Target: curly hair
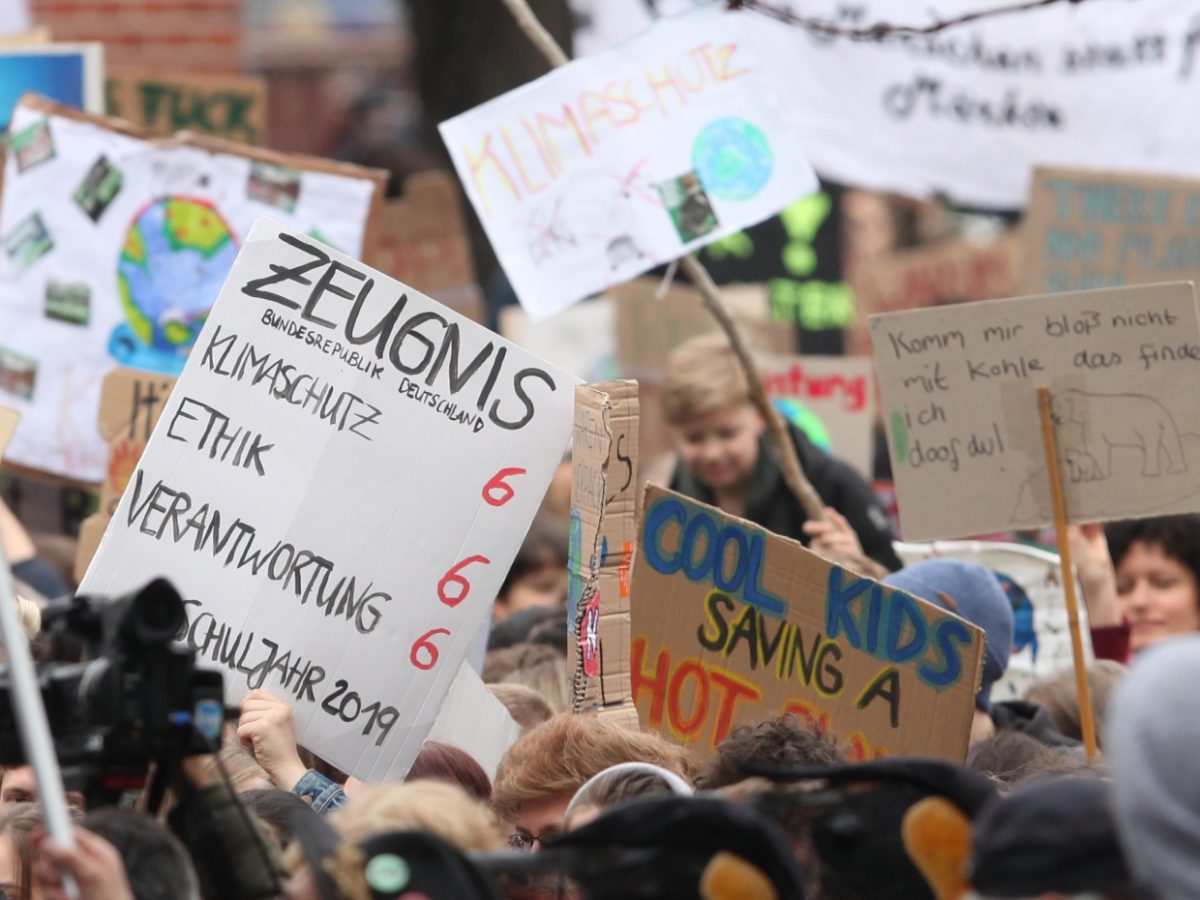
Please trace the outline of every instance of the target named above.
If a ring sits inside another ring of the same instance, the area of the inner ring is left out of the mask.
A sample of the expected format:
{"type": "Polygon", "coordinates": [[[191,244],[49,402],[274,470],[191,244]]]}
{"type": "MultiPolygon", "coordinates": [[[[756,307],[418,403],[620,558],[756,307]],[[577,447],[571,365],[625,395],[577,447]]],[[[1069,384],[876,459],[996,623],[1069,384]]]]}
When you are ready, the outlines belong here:
{"type": "Polygon", "coordinates": [[[711,790],[735,784],[757,772],[751,770],[787,769],[810,766],[835,765],[846,761],[845,755],[835,740],[811,724],[801,724],[792,714],[785,714],[753,725],[744,725],[734,728],[718,747],[715,754],[704,766],[694,781],[698,789],[711,790]]]}
{"type": "Polygon", "coordinates": [[[1173,559],[1193,573],[1196,583],[1200,586],[1200,514],[1185,514],[1107,523],[1103,528],[1114,567],[1119,567],[1122,561],[1134,544],[1140,542],[1148,546],[1159,548],[1165,556],[1173,559]]]}
{"type": "Polygon", "coordinates": [[[627,729],[615,723],[590,716],[563,713],[528,731],[512,745],[501,760],[495,777],[492,798],[493,808],[502,820],[513,821],[525,802],[558,796],[571,796],[591,778],[614,765],[626,762],[646,762],[660,766],[686,779],[691,773],[690,761],[685,750],[653,734],[627,729]]]}

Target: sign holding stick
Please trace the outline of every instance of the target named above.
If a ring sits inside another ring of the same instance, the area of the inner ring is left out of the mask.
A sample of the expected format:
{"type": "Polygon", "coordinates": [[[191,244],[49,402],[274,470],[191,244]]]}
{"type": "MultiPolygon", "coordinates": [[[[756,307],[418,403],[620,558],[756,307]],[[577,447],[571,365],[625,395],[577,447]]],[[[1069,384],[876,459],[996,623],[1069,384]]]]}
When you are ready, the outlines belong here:
{"type": "Polygon", "coordinates": [[[871,330],[904,536],[909,540],[968,536],[1049,525],[1053,518],[1040,428],[1032,398],[1038,386],[1051,389],[1069,522],[1082,523],[1200,510],[1200,410],[1192,396],[1200,368],[1200,328],[1192,285],[1179,283],[983,302],[872,317],[871,330]],[[948,498],[970,498],[970,502],[948,502],[948,498]]]}
{"type": "Polygon", "coordinates": [[[710,754],[734,725],[757,722],[787,712],[812,721],[843,740],[857,759],[885,755],[929,755],[959,761],[965,757],[984,647],[981,630],[921,599],[856,575],[819,557],[794,542],[670,491],[650,486],[646,494],[633,580],[632,619],[632,672],[634,697],[643,726],[710,754]]]}
{"type": "Polygon", "coordinates": [[[303,234],[264,219],[252,228],[115,513],[83,584],[88,593],[116,594],[165,573],[186,599],[190,621],[183,637],[204,661],[224,669],[231,701],[260,686],[294,703],[299,742],[321,757],[365,780],[402,777],[419,749],[536,512],[569,438],[574,380],[426,297],[303,234]]]}
{"type": "Polygon", "coordinates": [[[630,636],[630,571],[636,538],[637,452],[639,441],[639,405],[636,381],[616,381],[577,386],[572,453],[572,491],[570,520],[568,621],[571,651],[574,711],[599,710],[601,715],[621,715],[636,723],[631,700],[629,656],[630,636]]]}

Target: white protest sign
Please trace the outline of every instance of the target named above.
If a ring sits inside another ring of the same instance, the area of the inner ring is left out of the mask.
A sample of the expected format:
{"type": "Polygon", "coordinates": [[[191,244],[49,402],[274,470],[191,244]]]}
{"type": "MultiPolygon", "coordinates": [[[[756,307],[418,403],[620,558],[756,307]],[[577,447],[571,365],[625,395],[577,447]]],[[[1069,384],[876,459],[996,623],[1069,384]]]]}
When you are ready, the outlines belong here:
{"type": "Polygon", "coordinates": [[[103,376],[119,365],[178,375],[242,243],[256,218],[268,214],[356,257],[364,251],[373,206],[382,191],[381,174],[354,166],[268,152],[213,139],[149,141],[116,122],[80,113],[28,96],[15,109],[0,212],[0,400],[21,410],[23,417],[10,451],[12,462],[83,481],[103,480],[109,447],[95,429],[103,376]]]}
{"type": "Polygon", "coordinates": [[[543,317],[690,251],[767,218],[818,187],[779,92],[793,88],[760,53],[745,18],[729,18],[712,8],[665,20],[621,46],[566,65],[529,84],[441,124],[440,129],[466,191],[521,302],[533,317],[543,317]]]}
{"type": "Polygon", "coordinates": [[[443,705],[427,736],[427,740],[449,744],[465,751],[484,769],[490,779],[494,779],[500,761],[504,754],[520,735],[521,728],[503,704],[493,696],[468,662],[464,660],[447,693],[443,705]]]}
{"type": "MultiPolygon", "coordinates": [[[[1004,676],[992,686],[991,700],[996,701],[1023,699],[1033,683],[1073,667],[1073,652],[1059,555],[1038,548],[1003,542],[975,541],[940,541],[929,544],[896,543],[896,551],[906,566],[929,558],[942,557],[975,562],[995,573],[1012,605],[1014,616],[1013,644],[1004,676]]],[[[1093,657],[1086,608],[1080,605],[1081,633],[1086,662],[1090,663],[1093,657]]]]}
{"type": "Polygon", "coordinates": [[[162,574],[172,579],[189,606],[188,641],[202,661],[223,668],[231,703],[251,688],[265,687],[292,702],[300,743],[346,771],[366,780],[401,777],[415,756],[484,619],[552,477],[572,429],[574,379],[395,280],[264,218],[250,232],[84,579],[84,591],[119,594],[162,574]]]}
{"type": "Polygon", "coordinates": [[[870,324],[903,532],[906,540],[968,536],[1043,526],[1053,521],[1036,392],[1039,387],[1050,388],[1068,519],[1076,523],[1200,511],[1200,406],[1195,401],[1195,383],[1200,374],[1200,328],[1192,284],[1174,283],[962,304],[871,317],[870,324]]]}
{"type": "MultiPolygon", "coordinates": [[[[785,64],[809,159],[821,175],[837,182],[919,196],[941,193],[964,205],[1016,209],[1025,206],[1033,165],[1135,170],[1193,176],[1200,174],[1200,119],[1180,113],[1195,106],[1200,74],[1200,11],[1194,3],[1177,0],[1140,0],[1136,3],[1095,1],[1084,3],[1059,2],[1013,14],[991,16],[926,35],[901,34],[868,41],[830,37],[754,15],[777,38],[779,59],[785,64]]],[[[883,23],[916,27],[1006,4],[976,0],[938,0],[935,6],[904,0],[772,0],[771,5],[851,30],[883,23]]]]}

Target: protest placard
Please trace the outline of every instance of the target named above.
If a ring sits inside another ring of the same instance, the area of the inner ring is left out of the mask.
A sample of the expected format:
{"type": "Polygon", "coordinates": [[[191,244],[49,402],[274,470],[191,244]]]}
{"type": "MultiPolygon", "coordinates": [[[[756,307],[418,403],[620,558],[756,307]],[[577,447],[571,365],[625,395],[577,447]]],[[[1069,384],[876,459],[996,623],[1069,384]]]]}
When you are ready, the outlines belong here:
{"type": "Polygon", "coordinates": [[[1024,228],[1023,288],[1030,293],[1066,291],[1199,278],[1200,270],[1200,181],[1135,174],[1040,168],[1035,171],[1024,228]]]}
{"type": "Polygon", "coordinates": [[[403,196],[386,200],[381,211],[379,227],[368,260],[375,267],[395,278],[418,289],[475,321],[483,323],[485,319],[483,298],[473,272],[470,248],[456,186],[451,175],[443,170],[414,173],[405,183],[403,196]]]}
{"type": "MultiPolygon", "coordinates": [[[[1014,616],[1013,644],[1004,675],[992,686],[991,701],[1023,700],[1036,682],[1071,668],[1074,663],[1061,563],[1059,555],[1034,547],[990,540],[986,541],[941,541],[929,544],[898,543],[895,549],[906,566],[934,557],[958,559],[981,564],[995,574],[1012,604],[1014,616]]],[[[1081,636],[1085,665],[1093,660],[1086,608],[1080,607],[1081,636]]]]}
{"type": "Polygon", "coordinates": [[[0,459],[2,459],[20,418],[20,414],[15,410],[8,407],[0,406],[0,459]]]}
{"type": "Polygon", "coordinates": [[[758,54],[755,40],[741,19],[729,19],[710,7],[662,20],[645,33],[613,49],[568,64],[527,85],[441,124],[440,129],[465,189],[523,306],[535,317],[542,317],[763,219],[818,187],[781,98],[793,86],[758,54]]]}
{"type": "Polygon", "coordinates": [[[98,510],[84,520],[80,527],[73,577],[78,582],[82,579],[134,470],[156,425],[175,382],[173,377],[139,370],[120,367],[108,373],[103,380],[97,424],[99,432],[109,448],[107,468],[100,489],[98,510]]]}
{"type": "Polygon", "coordinates": [[[1200,159],[1194,151],[1200,131],[1192,118],[1177,122],[1175,111],[1191,107],[1200,75],[1200,26],[1194,5],[1170,0],[1144,0],[1138,3],[1049,3],[1011,15],[984,16],[951,28],[916,34],[921,27],[999,6],[970,0],[939,0],[935,9],[906,0],[772,0],[772,4],[845,30],[908,25],[914,29],[870,41],[799,28],[762,16],[753,17],[778,39],[778,59],[789,68],[791,104],[796,110],[809,159],[824,178],[873,190],[890,190],[918,197],[943,194],[963,205],[988,209],[1023,208],[1035,164],[1152,171],[1192,177],[1200,176],[1200,159]]]}
{"type": "Polygon", "coordinates": [[[1090,522],[1200,510],[1200,411],[1192,395],[1200,371],[1200,328],[1192,284],[1178,283],[991,301],[877,316],[870,323],[903,532],[907,540],[967,536],[1046,525],[1053,519],[1036,393],[1041,386],[1050,390],[1069,521],[1090,522]]]}
{"type": "Polygon", "coordinates": [[[961,762],[965,756],[985,645],[981,630],[931,604],[835,566],[796,542],[665,489],[649,486],[646,493],[632,586],[632,676],[634,697],[643,726],[691,746],[707,756],[737,724],[758,722],[790,711],[843,740],[853,758],[868,759],[884,755],[929,755],[961,762]]]}
{"type": "MultiPolygon", "coordinates": [[[[104,48],[100,43],[60,44],[0,47],[0,134],[9,130],[11,117],[20,97],[27,92],[36,92],[71,107],[97,113],[104,109],[104,48]]],[[[21,154],[28,158],[31,151],[21,149],[31,142],[33,135],[13,133],[10,137],[10,152],[21,154]]]]}
{"type": "Polygon", "coordinates": [[[501,702],[494,697],[466,659],[462,664],[447,693],[441,709],[428,734],[428,740],[448,744],[465,751],[482,767],[489,779],[494,779],[499,762],[508,748],[520,736],[521,728],[501,702]]]}
{"type": "Polygon", "coordinates": [[[620,374],[616,357],[616,305],[612,297],[602,296],[576,304],[549,318],[534,321],[519,305],[512,304],[500,309],[499,326],[501,334],[529,350],[537,356],[587,381],[611,380],[620,374]]]}
{"type": "Polygon", "coordinates": [[[86,482],[101,482],[109,449],[95,429],[102,378],[118,364],[174,375],[178,374],[246,234],[257,216],[269,214],[348,253],[360,255],[370,243],[373,215],[382,196],[384,173],[354,166],[251,148],[210,137],[151,141],[119,121],[86,115],[35,97],[24,97],[15,113],[13,135],[30,135],[25,148],[8,154],[0,216],[0,399],[22,410],[23,418],[11,448],[12,462],[86,482]]]}
{"type": "Polygon", "coordinates": [[[1012,297],[1018,294],[1020,237],[1013,232],[991,243],[979,244],[958,240],[897,251],[859,263],[850,270],[848,281],[854,295],[857,314],[849,340],[851,353],[871,354],[868,319],[871,315],[964,302],[1012,297]]]}
{"type": "Polygon", "coordinates": [[[83,581],[82,589],[95,594],[120,594],[159,574],[169,577],[186,599],[190,620],[183,636],[203,662],[223,668],[230,702],[261,686],[293,702],[300,743],[335,765],[366,780],[403,776],[437,714],[443,697],[479,631],[570,438],[574,380],[406,286],[295,230],[261,218],[249,233],[83,581]]]}
{"type": "Polygon", "coordinates": [[[873,364],[869,358],[840,356],[794,356],[788,357],[768,356],[759,364],[766,394],[789,422],[801,429],[816,446],[850,464],[866,479],[871,480],[874,454],[874,429],[876,413],[876,395],[873,364]]]}
{"type": "MultiPolygon", "coordinates": [[[[674,349],[690,338],[720,330],[716,321],[705,307],[698,291],[685,284],[671,283],[664,291],[658,280],[643,277],[613,288],[607,293],[616,301],[616,353],[623,375],[645,381],[661,381],[666,371],[667,358],[674,349]]],[[[766,289],[760,285],[739,285],[722,289],[722,299],[726,307],[743,328],[753,349],[764,352],[789,353],[794,349],[794,332],[791,326],[773,321],[766,289]]]]}
{"type": "Polygon", "coordinates": [[[572,681],[572,701],[574,712],[596,711],[603,716],[619,716],[636,724],[631,698],[629,656],[630,638],[630,571],[637,534],[636,512],[638,484],[639,405],[636,381],[616,381],[577,386],[572,447],[572,482],[569,539],[568,627],[572,681]]]}
{"type": "Polygon", "coordinates": [[[266,142],[267,80],[259,76],[191,72],[169,69],[127,67],[111,68],[107,72],[105,91],[106,114],[125,119],[154,135],[163,136],[186,130],[259,146],[266,142]]]}

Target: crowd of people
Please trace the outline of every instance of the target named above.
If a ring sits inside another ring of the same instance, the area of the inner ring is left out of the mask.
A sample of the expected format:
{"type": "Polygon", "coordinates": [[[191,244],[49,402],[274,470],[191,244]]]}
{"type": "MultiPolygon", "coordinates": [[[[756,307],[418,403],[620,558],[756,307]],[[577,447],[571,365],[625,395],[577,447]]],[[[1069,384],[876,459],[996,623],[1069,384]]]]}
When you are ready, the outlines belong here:
{"type": "MultiPolygon", "coordinates": [[[[567,657],[568,510],[552,488],[495,599],[483,679],[522,729],[492,775],[462,748],[427,741],[402,784],[366,784],[314,757],[297,742],[290,705],[267,688],[248,693],[219,753],[171,761],[159,775],[168,787],[160,805],[132,790],[118,806],[95,808],[69,783],[75,842],[68,847],[49,839],[42,824],[37,781],[28,765],[6,768],[0,781],[0,894],[7,900],[59,900],[72,878],[83,900],[419,898],[650,897],[757,898],[1044,897],[1200,897],[1200,779],[1193,783],[1190,749],[1200,715],[1191,676],[1200,674],[1200,514],[1073,528],[1071,535],[1096,658],[1088,671],[1101,756],[1085,758],[1079,698],[1070,670],[1033,684],[1023,700],[993,700],[1013,648],[1014,608],[994,573],[975,563],[937,558],[902,568],[887,515],[861,476],[790,429],[803,469],[829,511],[825,521],[812,522],[784,484],[778,458],[729,346],[702,337],[679,347],[670,360],[663,402],[677,451],[666,482],[674,489],[804,543],[824,557],[948,609],[982,629],[987,644],[965,763],[924,759],[853,760],[838,736],[790,714],[735,727],[709,757],[605,715],[571,710],[567,657]]],[[[16,517],[0,505],[0,534],[18,589],[22,625],[39,651],[40,599],[70,592],[69,576],[46,563],[16,517]]]]}

